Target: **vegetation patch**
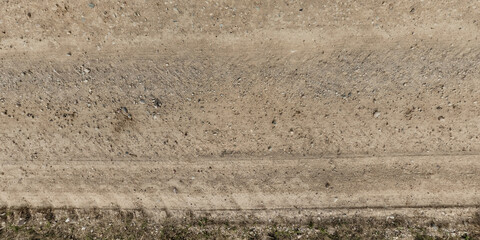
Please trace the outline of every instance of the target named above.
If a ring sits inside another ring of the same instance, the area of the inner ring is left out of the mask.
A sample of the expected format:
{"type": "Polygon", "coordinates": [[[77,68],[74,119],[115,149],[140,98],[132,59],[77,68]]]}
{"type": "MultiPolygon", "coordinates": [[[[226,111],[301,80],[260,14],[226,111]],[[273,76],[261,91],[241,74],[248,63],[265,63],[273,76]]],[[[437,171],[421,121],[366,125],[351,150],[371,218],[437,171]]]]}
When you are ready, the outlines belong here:
{"type": "Polygon", "coordinates": [[[234,220],[220,220],[207,215],[196,215],[191,213],[181,218],[177,218],[170,216],[159,220],[140,209],[127,210],[119,209],[55,209],[49,208],[33,209],[26,207],[13,209],[0,207],[0,239],[7,239],[233,239],[361,239],[378,239],[405,238],[422,240],[441,239],[480,239],[480,223],[478,214],[467,221],[462,220],[458,223],[449,223],[433,220],[407,218],[400,216],[391,216],[387,218],[337,217],[322,219],[309,217],[302,222],[292,222],[280,220],[265,222],[253,219],[234,220]]]}

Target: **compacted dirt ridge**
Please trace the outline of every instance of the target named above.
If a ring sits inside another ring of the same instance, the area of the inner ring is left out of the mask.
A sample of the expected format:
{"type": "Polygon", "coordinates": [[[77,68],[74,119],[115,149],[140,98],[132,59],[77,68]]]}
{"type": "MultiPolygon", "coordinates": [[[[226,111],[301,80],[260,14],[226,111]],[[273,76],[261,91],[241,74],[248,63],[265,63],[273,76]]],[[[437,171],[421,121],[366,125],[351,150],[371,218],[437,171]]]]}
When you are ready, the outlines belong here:
{"type": "Polygon", "coordinates": [[[186,1],[38,1],[8,0],[0,6],[0,208],[0,236],[10,238],[174,238],[352,238],[378,238],[479,237],[480,145],[479,3],[475,1],[186,1]]]}

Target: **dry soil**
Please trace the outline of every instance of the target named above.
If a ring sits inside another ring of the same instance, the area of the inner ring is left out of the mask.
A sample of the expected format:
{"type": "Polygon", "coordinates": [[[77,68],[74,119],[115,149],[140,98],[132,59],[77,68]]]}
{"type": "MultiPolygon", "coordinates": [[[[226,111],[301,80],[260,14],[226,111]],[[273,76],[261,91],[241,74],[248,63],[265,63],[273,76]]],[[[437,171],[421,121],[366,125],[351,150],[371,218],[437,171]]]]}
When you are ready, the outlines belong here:
{"type": "Polygon", "coordinates": [[[377,238],[480,237],[478,210],[480,203],[480,83],[479,2],[475,1],[181,1],[132,1],[6,0],[0,5],[0,174],[1,236],[11,238],[152,238],[216,238],[340,238],[344,237],[377,238]]]}

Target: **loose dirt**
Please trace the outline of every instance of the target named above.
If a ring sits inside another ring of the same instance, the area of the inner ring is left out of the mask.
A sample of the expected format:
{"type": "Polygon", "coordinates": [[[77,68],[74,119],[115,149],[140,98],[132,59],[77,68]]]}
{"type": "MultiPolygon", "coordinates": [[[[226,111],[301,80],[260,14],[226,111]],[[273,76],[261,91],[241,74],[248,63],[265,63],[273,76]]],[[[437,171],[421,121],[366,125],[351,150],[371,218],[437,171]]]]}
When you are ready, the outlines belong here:
{"type": "Polygon", "coordinates": [[[294,238],[352,238],[478,237],[480,129],[479,108],[479,4],[474,1],[402,1],[202,1],[36,1],[10,0],[0,6],[0,191],[1,237],[102,238],[170,238],[172,234],[189,238],[294,238]],[[70,213],[82,224],[65,223],[70,213]],[[39,229],[45,221],[56,228],[52,230],[39,229]],[[99,229],[111,222],[113,227],[100,233],[99,229]],[[83,225],[92,227],[88,234],[81,229],[83,225]],[[390,224],[393,219],[400,219],[398,224],[390,224]]]}

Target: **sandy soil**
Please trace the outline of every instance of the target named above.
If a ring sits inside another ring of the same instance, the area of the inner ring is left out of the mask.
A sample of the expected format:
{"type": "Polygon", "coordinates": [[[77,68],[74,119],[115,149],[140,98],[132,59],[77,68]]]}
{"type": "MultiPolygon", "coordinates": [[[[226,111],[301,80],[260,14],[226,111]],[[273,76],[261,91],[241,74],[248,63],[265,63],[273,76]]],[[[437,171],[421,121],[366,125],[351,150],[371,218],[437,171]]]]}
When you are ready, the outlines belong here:
{"type": "Polygon", "coordinates": [[[192,213],[223,221],[238,221],[250,217],[263,221],[280,217],[287,223],[311,217],[325,219],[346,215],[361,219],[374,216],[383,219],[391,215],[385,209],[408,219],[420,219],[423,209],[431,211],[430,218],[454,223],[474,218],[479,205],[480,135],[479,104],[479,3],[475,1],[293,1],[97,1],[9,0],[0,6],[0,202],[5,209],[37,211],[42,208],[113,211],[142,211],[153,219],[180,219],[192,213]],[[445,217],[444,211],[456,213],[460,209],[466,213],[445,217]]]}

